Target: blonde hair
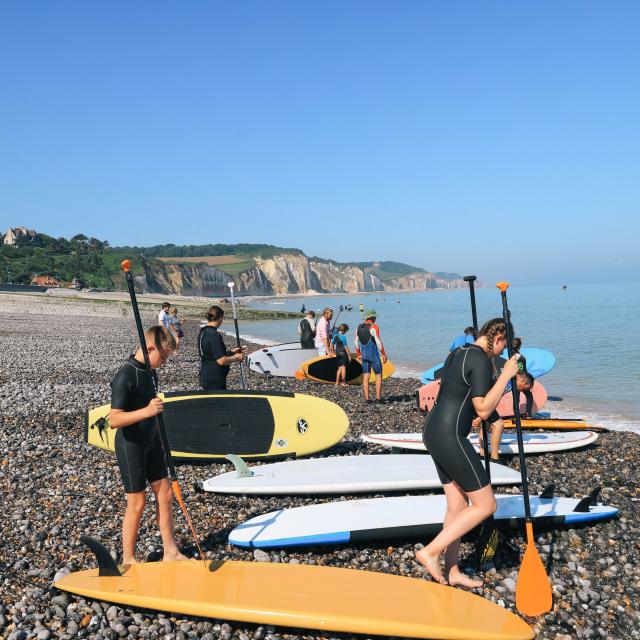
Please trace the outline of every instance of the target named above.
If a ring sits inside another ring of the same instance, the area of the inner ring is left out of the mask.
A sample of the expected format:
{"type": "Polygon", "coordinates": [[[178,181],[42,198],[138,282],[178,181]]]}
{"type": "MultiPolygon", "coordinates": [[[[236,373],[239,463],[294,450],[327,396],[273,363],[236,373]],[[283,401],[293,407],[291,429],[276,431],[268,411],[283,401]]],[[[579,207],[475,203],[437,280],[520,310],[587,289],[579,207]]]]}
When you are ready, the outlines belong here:
{"type": "Polygon", "coordinates": [[[169,315],[177,315],[177,308],[175,307],[171,307],[169,310],[169,315]]]}

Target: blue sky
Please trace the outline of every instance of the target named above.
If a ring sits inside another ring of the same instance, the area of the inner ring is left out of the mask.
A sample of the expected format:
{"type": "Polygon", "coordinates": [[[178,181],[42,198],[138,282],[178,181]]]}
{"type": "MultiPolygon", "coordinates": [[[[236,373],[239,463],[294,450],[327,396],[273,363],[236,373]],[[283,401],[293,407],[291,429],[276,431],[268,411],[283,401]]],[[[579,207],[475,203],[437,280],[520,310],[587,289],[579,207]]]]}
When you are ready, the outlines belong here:
{"type": "Polygon", "coordinates": [[[3,3],[0,7],[0,227],[25,225],[52,235],[69,237],[80,232],[119,244],[255,242],[297,247],[306,253],[341,260],[396,259],[432,270],[475,274],[488,281],[504,279],[522,283],[584,282],[639,279],[640,129],[639,2],[369,2],[53,2],[3,3]]]}

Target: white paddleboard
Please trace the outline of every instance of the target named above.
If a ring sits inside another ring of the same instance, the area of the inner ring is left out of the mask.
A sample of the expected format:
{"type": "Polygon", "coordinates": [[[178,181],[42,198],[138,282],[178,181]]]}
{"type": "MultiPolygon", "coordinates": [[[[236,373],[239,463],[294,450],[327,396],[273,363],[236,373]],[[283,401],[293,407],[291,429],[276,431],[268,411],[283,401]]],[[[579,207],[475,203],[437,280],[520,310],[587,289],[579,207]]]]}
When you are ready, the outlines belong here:
{"type": "MultiPolygon", "coordinates": [[[[261,515],[239,525],[229,534],[229,543],[245,547],[281,547],[344,543],[399,537],[419,539],[433,536],[441,529],[446,509],[446,499],[443,494],[423,496],[407,496],[339,501],[281,510],[261,515]]],[[[531,496],[530,503],[532,517],[538,525],[553,526],[592,522],[614,516],[619,511],[614,507],[598,505],[589,507],[584,511],[573,511],[581,500],[573,498],[544,498],[531,496]]],[[[494,517],[499,525],[513,528],[521,525],[524,520],[524,503],[521,495],[496,495],[497,511],[494,517]]]]}
{"type": "MultiPolygon", "coordinates": [[[[596,441],[598,437],[596,433],[589,431],[576,431],[565,433],[523,433],[524,454],[560,451],[573,449],[586,446],[596,441]]],[[[368,442],[394,448],[427,451],[422,439],[422,433],[382,433],[378,434],[361,435],[362,440],[368,442]]],[[[499,453],[505,455],[518,455],[517,437],[515,433],[502,433],[499,453]]],[[[468,437],[475,447],[479,449],[478,435],[474,433],[468,437]]]]}
{"type": "Polygon", "coordinates": [[[292,342],[265,347],[248,355],[247,358],[247,364],[250,370],[260,374],[284,377],[293,377],[303,363],[319,356],[316,349],[303,349],[299,342],[292,342]]]}
{"type": "MultiPolygon", "coordinates": [[[[353,493],[375,491],[391,491],[429,489],[440,489],[441,485],[431,456],[398,454],[378,455],[363,455],[305,459],[253,466],[246,469],[250,476],[243,476],[242,468],[209,478],[202,483],[202,488],[206,491],[231,494],[306,494],[353,493]]],[[[504,465],[491,463],[491,478],[494,485],[521,484],[521,476],[519,472],[504,465]]]]}

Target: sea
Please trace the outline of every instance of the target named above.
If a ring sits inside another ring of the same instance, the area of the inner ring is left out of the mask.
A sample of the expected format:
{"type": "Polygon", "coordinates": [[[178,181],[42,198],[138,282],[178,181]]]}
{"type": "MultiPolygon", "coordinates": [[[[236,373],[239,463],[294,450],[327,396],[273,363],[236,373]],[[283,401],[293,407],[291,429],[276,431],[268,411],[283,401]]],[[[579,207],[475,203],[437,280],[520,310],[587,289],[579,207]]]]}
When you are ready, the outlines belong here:
{"type": "MultiPolygon", "coordinates": [[[[528,286],[511,286],[507,293],[515,335],[523,338],[523,347],[537,347],[551,351],[556,357],[556,367],[540,379],[550,397],[544,410],[559,418],[583,418],[594,424],[612,429],[640,432],[640,338],[640,282],[625,283],[528,286]]],[[[396,367],[396,376],[416,379],[416,388],[420,387],[419,376],[428,368],[444,360],[453,339],[472,323],[469,289],[447,289],[416,292],[378,292],[367,294],[318,295],[254,299],[247,304],[253,308],[300,312],[302,305],[320,314],[325,307],[334,308],[334,320],[349,325],[348,340],[352,343],[355,329],[361,320],[360,304],[375,310],[386,352],[396,367]],[[351,311],[343,310],[348,303],[354,307],[351,311]]],[[[241,323],[240,332],[245,339],[264,344],[297,341],[297,319],[248,322],[241,323]]],[[[475,287],[478,323],[503,314],[500,292],[493,286],[475,287]]]]}

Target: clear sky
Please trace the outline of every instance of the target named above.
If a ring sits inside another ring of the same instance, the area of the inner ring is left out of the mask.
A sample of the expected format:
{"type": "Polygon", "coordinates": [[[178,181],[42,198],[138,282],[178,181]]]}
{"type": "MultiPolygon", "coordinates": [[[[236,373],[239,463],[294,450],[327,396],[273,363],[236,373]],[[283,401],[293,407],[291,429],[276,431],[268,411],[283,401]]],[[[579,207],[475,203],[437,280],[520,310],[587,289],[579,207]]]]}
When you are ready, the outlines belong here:
{"type": "Polygon", "coordinates": [[[565,1],[511,2],[362,1],[146,2],[29,1],[0,3],[0,227],[24,225],[55,236],[69,237],[80,232],[119,244],[254,242],[296,247],[308,254],[343,260],[397,259],[433,271],[475,273],[483,280],[507,279],[522,283],[585,282],[640,279],[640,65],[640,2],[565,1]]]}

